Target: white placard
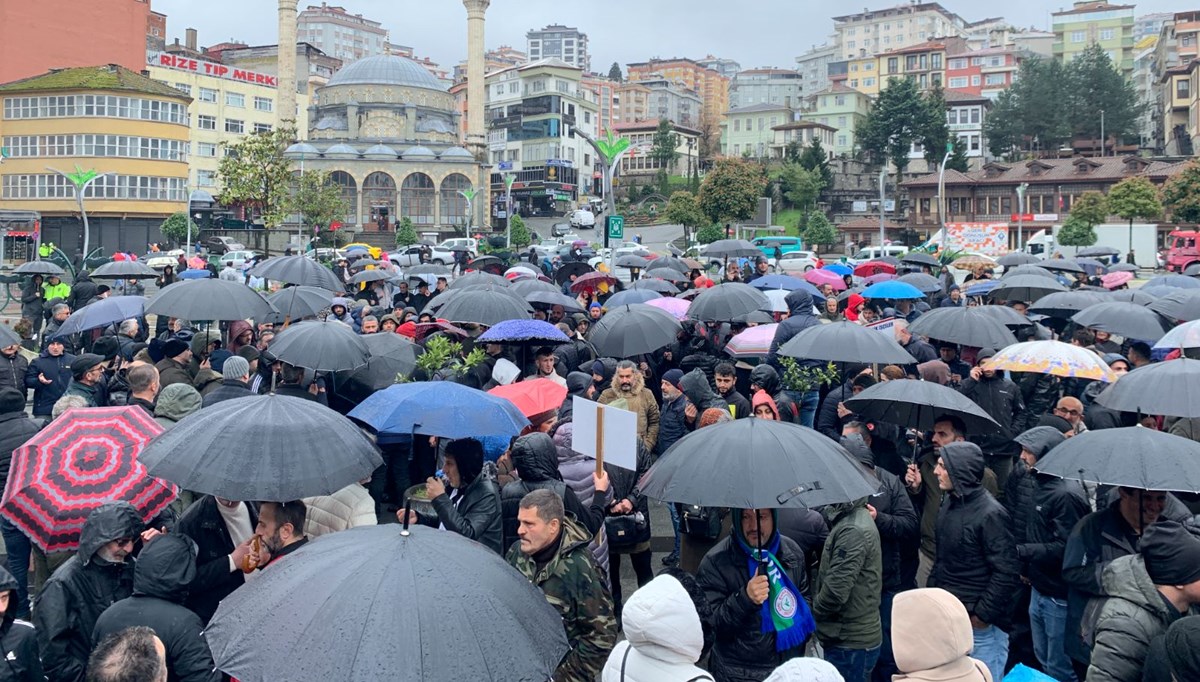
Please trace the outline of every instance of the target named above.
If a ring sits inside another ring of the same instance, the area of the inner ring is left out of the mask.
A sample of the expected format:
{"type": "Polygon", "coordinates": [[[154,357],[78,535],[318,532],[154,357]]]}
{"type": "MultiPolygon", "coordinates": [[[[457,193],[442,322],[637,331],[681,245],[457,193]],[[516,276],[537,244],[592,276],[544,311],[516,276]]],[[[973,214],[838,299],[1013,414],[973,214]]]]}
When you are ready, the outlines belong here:
{"type": "Polygon", "coordinates": [[[626,469],[637,471],[637,414],[631,411],[601,404],[576,396],[573,399],[573,424],[572,449],[580,453],[626,469]],[[597,427],[602,413],[603,419],[599,443],[597,436],[597,427]],[[596,453],[598,444],[602,453],[596,453]]]}

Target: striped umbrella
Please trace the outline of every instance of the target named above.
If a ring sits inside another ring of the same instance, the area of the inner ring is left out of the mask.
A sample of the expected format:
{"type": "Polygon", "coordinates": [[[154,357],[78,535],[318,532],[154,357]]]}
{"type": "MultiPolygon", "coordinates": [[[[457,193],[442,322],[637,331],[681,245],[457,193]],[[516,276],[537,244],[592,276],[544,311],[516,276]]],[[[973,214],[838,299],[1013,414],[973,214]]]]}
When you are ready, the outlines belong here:
{"type": "Polygon", "coordinates": [[[725,348],[725,352],[735,358],[764,357],[768,354],[770,346],[774,338],[777,324],[768,324],[751,327],[731,338],[725,348]]]}

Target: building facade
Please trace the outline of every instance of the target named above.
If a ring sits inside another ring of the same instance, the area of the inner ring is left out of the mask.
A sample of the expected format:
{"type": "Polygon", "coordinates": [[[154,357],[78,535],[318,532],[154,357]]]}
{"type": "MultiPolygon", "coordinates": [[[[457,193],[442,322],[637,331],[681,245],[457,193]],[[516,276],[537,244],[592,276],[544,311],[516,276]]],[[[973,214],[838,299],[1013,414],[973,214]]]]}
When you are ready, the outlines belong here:
{"type": "Polygon", "coordinates": [[[598,131],[613,130],[616,123],[621,121],[621,103],[620,90],[622,83],[602,76],[591,74],[584,74],[581,79],[581,86],[591,91],[597,104],[598,110],[598,131]]]}
{"type": "MultiPolygon", "coordinates": [[[[296,90],[298,94],[306,94],[310,102],[315,95],[317,89],[326,84],[343,65],[342,60],[330,56],[308,43],[301,43],[296,46],[296,90]]],[[[273,76],[279,76],[279,54],[277,45],[253,46],[235,45],[218,51],[210,48],[204,54],[228,66],[273,76]]]]}
{"type": "Polygon", "coordinates": [[[49,168],[68,173],[81,169],[101,174],[84,195],[90,226],[90,247],[143,253],[150,242],[162,240],[159,226],[167,216],[187,208],[189,143],[188,112],[190,97],[172,86],[167,86],[117,64],[58,70],[0,86],[0,143],[8,149],[9,158],[0,167],[0,200],[8,208],[41,212],[43,240],[53,241],[72,256],[82,248],[82,227],[72,182],[49,168]]]}
{"type": "MultiPolygon", "coordinates": [[[[615,132],[618,137],[630,140],[632,151],[624,156],[619,165],[618,175],[627,184],[639,184],[637,180],[646,181],[656,175],[662,166],[660,161],[650,156],[649,151],[658,128],[658,121],[643,121],[631,123],[621,123],[616,126],[615,132]]],[[[698,145],[701,134],[698,129],[674,124],[673,129],[677,142],[675,159],[667,167],[668,175],[690,176],[692,169],[698,167],[698,145]]]]}
{"type": "Polygon", "coordinates": [[[832,149],[837,156],[852,156],[856,149],[855,130],[860,121],[865,120],[870,110],[871,99],[868,95],[843,85],[835,83],[825,90],[812,95],[810,109],[804,118],[809,120],[836,128],[832,149]]]}
{"type": "Polygon", "coordinates": [[[664,79],[673,82],[679,87],[698,93],[703,103],[701,119],[711,124],[718,122],[729,108],[729,78],[714,69],[708,68],[691,59],[658,59],[647,62],[631,63],[627,65],[626,81],[638,81],[664,79]]]}
{"type": "Polygon", "coordinates": [[[1098,45],[1107,53],[1114,64],[1127,76],[1133,72],[1134,46],[1134,5],[1111,4],[1105,0],[1084,0],[1075,2],[1071,9],[1052,13],[1052,28],[1056,38],[1053,47],[1053,57],[1067,63],[1092,45],[1098,45]]]}
{"type": "Polygon", "coordinates": [[[852,59],[845,62],[847,72],[844,78],[839,79],[840,83],[870,96],[876,96],[885,84],[881,82],[878,65],[880,60],[874,55],[852,59]]]}
{"type": "Polygon", "coordinates": [[[297,41],[311,44],[332,57],[348,62],[372,56],[387,54],[388,33],[381,23],[364,18],[361,14],[351,14],[342,7],[329,5],[323,1],[320,6],[310,5],[297,16],[297,41]]]}
{"type": "Polygon", "coordinates": [[[135,71],[140,70],[144,64],[147,36],[152,23],[150,0],[110,0],[106,2],[78,2],[74,0],[48,0],[39,2],[14,1],[0,3],[0,84],[41,74],[49,70],[103,64],[116,64],[135,71]]]}
{"type": "Polygon", "coordinates": [[[723,156],[736,157],[746,156],[765,160],[771,158],[771,148],[775,140],[775,127],[796,120],[796,112],[792,109],[781,105],[771,104],[757,104],[728,111],[721,125],[721,147],[723,156]]]}
{"type": "Polygon", "coordinates": [[[657,121],[665,119],[682,126],[693,128],[699,126],[703,105],[700,97],[696,92],[679,87],[674,82],[663,79],[654,79],[639,82],[635,84],[645,91],[645,109],[638,112],[640,116],[623,118],[622,122],[633,122],[649,120],[657,121]]]}
{"type": "Polygon", "coordinates": [[[968,95],[985,97],[994,100],[1015,81],[1021,62],[1031,55],[1025,51],[1010,47],[1000,47],[969,51],[948,57],[946,61],[945,89],[968,95]]]}
{"type": "Polygon", "coordinates": [[[958,37],[949,37],[880,53],[878,57],[878,66],[881,88],[886,86],[887,81],[892,78],[912,78],[920,89],[927,90],[946,86],[947,59],[965,53],[967,49],[965,39],[958,37]]]}
{"type": "Polygon", "coordinates": [[[1160,31],[1149,66],[1154,94],[1148,106],[1151,113],[1153,134],[1152,146],[1156,153],[1190,155],[1194,153],[1194,141],[1198,118],[1188,113],[1199,95],[1192,81],[1193,70],[1191,65],[1200,54],[1200,10],[1175,13],[1171,20],[1165,23],[1160,31]]]}
{"type": "Polygon", "coordinates": [[[725,77],[731,79],[741,71],[741,66],[737,61],[730,59],[716,57],[710,54],[703,59],[696,61],[700,66],[714,70],[725,77]]]}
{"type": "Polygon", "coordinates": [[[801,148],[810,146],[814,140],[818,141],[826,151],[827,157],[832,158],[837,130],[833,127],[812,121],[802,121],[789,122],[773,127],[774,138],[770,147],[770,159],[775,160],[785,160],[787,156],[787,150],[794,144],[801,148]]]}
{"type": "Polygon", "coordinates": [[[759,103],[778,104],[790,108],[800,108],[803,96],[803,76],[797,71],[773,68],[748,69],[737,73],[730,82],[729,89],[730,108],[734,109],[759,103]]]}
{"type": "Polygon", "coordinates": [[[559,25],[550,25],[538,30],[531,30],[526,34],[528,60],[534,62],[549,59],[556,59],[576,67],[587,73],[592,72],[587,35],[576,28],[559,25]]]}
{"type": "Polygon", "coordinates": [[[801,75],[804,86],[808,93],[818,92],[827,89],[831,83],[830,78],[830,67],[831,63],[844,61],[838,45],[832,43],[812,47],[808,52],[796,57],[796,69],[801,75]]]}
{"type": "Polygon", "coordinates": [[[833,18],[836,39],[841,51],[841,58],[847,60],[911,46],[942,38],[965,35],[967,24],[962,18],[935,2],[914,2],[877,10],[867,10],[863,12],[833,18]]]}

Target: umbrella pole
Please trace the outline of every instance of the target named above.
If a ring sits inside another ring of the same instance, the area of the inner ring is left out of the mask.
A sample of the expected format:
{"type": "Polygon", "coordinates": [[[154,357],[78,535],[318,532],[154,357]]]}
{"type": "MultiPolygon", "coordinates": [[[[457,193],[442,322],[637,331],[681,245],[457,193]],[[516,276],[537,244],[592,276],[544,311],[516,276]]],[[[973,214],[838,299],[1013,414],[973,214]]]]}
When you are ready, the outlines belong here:
{"type": "Polygon", "coordinates": [[[411,512],[411,499],[405,499],[405,510],[403,523],[402,536],[409,536],[409,519],[411,512]]]}
{"type": "Polygon", "coordinates": [[[755,515],[757,536],[757,546],[758,554],[759,574],[765,575],[767,571],[767,561],[762,557],[763,541],[761,531],[761,521],[757,509],[754,510],[755,515]]]}

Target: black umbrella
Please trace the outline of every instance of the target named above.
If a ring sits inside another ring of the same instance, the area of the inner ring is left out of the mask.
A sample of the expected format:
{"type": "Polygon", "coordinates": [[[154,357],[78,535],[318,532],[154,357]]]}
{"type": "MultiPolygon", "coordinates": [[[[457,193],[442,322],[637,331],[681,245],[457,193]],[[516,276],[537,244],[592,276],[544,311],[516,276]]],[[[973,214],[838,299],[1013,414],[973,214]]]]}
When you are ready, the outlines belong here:
{"type": "Polygon", "coordinates": [[[453,282],[448,285],[448,289],[453,290],[464,288],[470,288],[482,285],[490,285],[494,287],[507,287],[511,284],[505,277],[494,274],[483,272],[471,272],[457,278],[453,282]]]}
{"type": "Polygon", "coordinates": [[[1105,295],[1099,292],[1075,290],[1050,294],[1039,299],[1029,308],[1030,312],[1063,319],[1069,319],[1078,312],[1098,303],[1108,300],[1105,295]]]}
{"type": "Polygon", "coordinates": [[[953,416],[961,420],[970,435],[976,435],[998,431],[1000,427],[986,412],[970,399],[953,389],[934,382],[911,380],[895,380],[875,384],[855,396],[844,401],[847,408],[867,419],[874,419],[924,431],[932,430],[936,420],[944,416],[953,416]]]}
{"type": "Polygon", "coordinates": [[[1133,370],[1105,389],[1095,400],[1102,405],[1118,411],[1189,418],[1200,417],[1200,360],[1182,358],[1163,362],[1153,363],[1133,370]]]}
{"type": "Polygon", "coordinates": [[[1157,341],[1171,328],[1167,320],[1149,308],[1132,303],[1116,301],[1109,301],[1093,305],[1075,314],[1071,320],[1083,327],[1098,329],[1129,338],[1148,341],[1157,341]]]}
{"type": "Polygon", "coordinates": [[[150,475],[172,482],[185,489],[235,500],[291,501],[305,497],[331,494],[370,475],[383,462],[373,443],[350,420],[315,401],[272,394],[231,399],[190,414],[146,445],[138,456],[150,475]]]}
{"type": "Polygon", "coordinates": [[[617,307],[624,305],[641,303],[645,303],[663,296],[655,291],[643,288],[631,288],[626,290],[615,293],[605,301],[605,307],[617,307]]]}
{"type": "Polygon", "coordinates": [[[438,309],[438,317],[453,323],[474,323],[490,326],[506,320],[531,318],[533,311],[529,304],[512,294],[493,288],[463,290],[438,309]]]}
{"type": "Polygon", "coordinates": [[[708,322],[729,322],[756,310],[769,309],[771,303],[762,292],[749,285],[738,282],[726,282],[707,289],[698,295],[693,301],[687,313],[690,319],[708,322]]]}
{"type": "Polygon", "coordinates": [[[266,279],[290,284],[312,286],[327,289],[334,292],[345,291],[346,287],[333,273],[330,269],[314,259],[301,255],[268,258],[250,270],[250,274],[266,279]]]}
{"type": "Polygon", "coordinates": [[[653,262],[653,269],[669,269],[674,270],[685,276],[690,273],[692,269],[678,257],[674,256],[656,258],[653,262]]]}
{"type": "Polygon", "coordinates": [[[509,286],[508,290],[520,296],[524,296],[536,292],[545,291],[561,293],[561,288],[551,282],[533,278],[523,278],[512,282],[509,286]]]}
{"type": "Polygon", "coordinates": [[[1047,259],[1040,264],[1040,267],[1047,270],[1062,272],[1083,273],[1084,268],[1070,259],[1047,259]]]}
{"type": "Polygon", "coordinates": [[[499,257],[491,255],[484,255],[476,258],[468,263],[468,268],[477,271],[498,271],[503,269],[506,264],[499,257]]]}
{"type": "Polygon", "coordinates": [[[616,259],[614,266],[631,269],[644,269],[648,267],[651,261],[643,257],[632,254],[625,254],[616,259]]]}
{"type": "Polygon", "coordinates": [[[1050,293],[1066,291],[1068,290],[1053,279],[1032,275],[1018,275],[1010,278],[1006,276],[1001,279],[1001,284],[990,292],[990,296],[996,300],[1034,301],[1050,293]]]}
{"type": "Polygon", "coordinates": [[[942,264],[937,259],[930,255],[922,252],[911,252],[900,258],[900,263],[908,264],[923,265],[933,267],[938,267],[942,264]]]}
{"type": "Polygon", "coordinates": [[[762,251],[749,241],[741,239],[723,239],[712,242],[705,248],[703,253],[704,257],[712,259],[747,257],[754,257],[763,255],[762,251]]]}
{"type": "Polygon", "coordinates": [[[668,502],[739,509],[788,508],[811,508],[863,499],[878,492],[878,484],[866,475],[860,464],[838,443],[811,429],[781,421],[757,419],[739,419],[698,429],[677,441],[642,478],[637,487],[648,497],[668,502]]]}
{"type": "Polygon", "coordinates": [[[269,295],[267,299],[282,315],[294,319],[317,316],[320,312],[331,305],[333,296],[330,291],[316,287],[304,286],[290,286],[269,295]]]}
{"type": "Polygon", "coordinates": [[[1200,290],[1192,290],[1180,289],[1149,304],[1148,308],[1171,320],[1180,321],[1192,321],[1200,318],[1200,290]]]}
{"type": "Polygon", "coordinates": [[[655,278],[674,283],[686,283],[691,281],[686,272],[681,272],[675,268],[671,267],[663,267],[659,265],[662,259],[658,259],[653,262],[654,267],[647,270],[644,274],[645,277],[655,278]]]}
{"type": "Polygon", "coordinates": [[[1006,254],[996,259],[996,264],[1008,268],[1024,265],[1032,265],[1040,262],[1042,260],[1030,254],[1018,251],[1006,254]]]}
{"type": "Polygon", "coordinates": [[[1118,301],[1127,302],[1147,306],[1157,300],[1158,298],[1138,289],[1124,289],[1107,292],[1106,299],[1110,301],[1118,301]]]}
{"type": "Polygon", "coordinates": [[[339,372],[336,387],[337,393],[356,403],[360,402],[376,391],[384,389],[397,382],[399,377],[410,377],[416,366],[416,360],[425,351],[422,347],[399,334],[391,333],[364,334],[361,338],[370,353],[366,365],[351,371],[339,372]]]}
{"type": "Polygon", "coordinates": [[[1037,472],[1069,479],[1143,490],[1200,493],[1200,443],[1178,436],[1143,427],[1127,427],[1089,431],[1071,438],[1056,446],[1037,463],[1037,472]]]}
{"type": "Polygon", "coordinates": [[[680,289],[670,282],[662,279],[652,278],[642,278],[632,284],[632,290],[647,290],[670,296],[679,293],[680,289]]]}
{"type": "Polygon", "coordinates": [[[354,260],[350,265],[351,270],[360,270],[368,266],[379,266],[383,262],[369,258],[360,258],[354,260]]]}
{"type": "Polygon", "coordinates": [[[64,277],[66,273],[61,267],[49,261],[39,260],[24,263],[13,270],[13,274],[24,275],[36,275],[64,277]]]}
{"type": "Polygon", "coordinates": [[[535,309],[548,310],[557,305],[561,305],[566,313],[582,313],[586,312],[576,299],[565,295],[556,290],[537,290],[523,295],[526,302],[535,309]]]}
{"type": "Polygon", "coordinates": [[[304,546],[223,600],[204,633],[217,669],[244,682],[287,680],[294,682],[381,682],[385,680],[543,681],[549,679],[569,647],[559,614],[540,589],[491,550],[456,533],[422,527],[404,528],[398,524],[383,524],[335,533],[304,546]]]}
{"type": "Polygon", "coordinates": [[[454,289],[449,289],[431,299],[421,313],[427,312],[434,313],[464,293],[471,291],[491,291],[509,296],[521,304],[526,303],[526,297],[520,295],[509,287],[498,287],[491,284],[480,284],[469,287],[454,289]]]}
{"type": "Polygon", "coordinates": [[[1004,324],[996,320],[976,307],[950,307],[933,309],[921,315],[909,325],[909,331],[913,334],[924,336],[941,341],[980,348],[1001,348],[1017,343],[1017,339],[1004,324]]]}
{"type": "Polygon", "coordinates": [[[795,358],[837,362],[893,364],[909,364],[917,361],[896,342],[891,332],[884,333],[844,321],[812,326],[803,330],[781,346],[777,351],[779,355],[795,358]]]}
{"type": "Polygon", "coordinates": [[[1117,263],[1107,266],[1108,272],[1137,272],[1139,269],[1137,265],[1129,263],[1121,262],[1122,263],[1117,263]]]}
{"type": "Polygon", "coordinates": [[[91,277],[103,279],[133,279],[156,278],[159,273],[147,265],[135,260],[111,261],[98,267],[91,273],[91,277]]]}
{"type": "Polygon", "coordinates": [[[296,323],[279,332],[271,343],[270,350],[281,361],[294,366],[319,371],[335,371],[356,369],[366,364],[369,357],[369,351],[361,336],[344,323],[333,320],[310,320],[296,323]]]}
{"type": "Polygon", "coordinates": [[[145,315],[163,315],[190,320],[219,320],[262,319],[277,312],[263,295],[241,283],[217,279],[182,280],[166,286],[145,305],[145,315]]]}
{"type": "Polygon", "coordinates": [[[554,280],[560,284],[563,284],[569,281],[572,275],[578,277],[591,272],[595,269],[585,262],[579,261],[569,261],[561,264],[554,273],[554,280]]]}
{"type": "Polygon", "coordinates": [[[644,304],[631,304],[610,310],[592,326],[587,338],[600,357],[624,358],[651,353],[676,341],[682,325],[671,314],[661,309],[644,304]]]}
{"type": "Polygon", "coordinates": [[[420,264],[403,269],[407,275],[432,275],[438,277],[449,277],[452,273],[451,269],[447,266],[434,264],[420,264]]]}
{"type": "Polygon", "coordinates": [[[934,293],[942,290],[942,283],[936,278],[927,274],[918,272],[916,273],[908,273],[897,278],[898,281],[907,283],[915,287],[923,293],[934,293]]]}
{"type": "Polygon", "coordinates": [[[1076,253],[1077,256],[1090,257],[1106,257],[1120,254],[1119,250],[1110,246],[1089,246],[1078,250],[1076,253]]]}
{"type": "Polygon", "coordinates": [[[993,319],[1002,323],[1007,327],[1013,327],[1032,326],[1034,322],[1011,307],[1004,305],[991,304],[989,305],[976,306],[975,309],[993,319]]]}
{"type": "Polygon", "coordinates": [[[1034,275],[1056,280],[1056,275],[1044,268],[1036,265],[1020,265],[1006,270],[1001,278],[1003,280],[1022,275],[1034,275]]]}
{"type": "Polygon", "coordinates": [[[356,273],[350,280],[350,284],[359,284],[372,282],[389,280],[394,277],[394,273],[380,269],[372,269],[356,273]]]}

